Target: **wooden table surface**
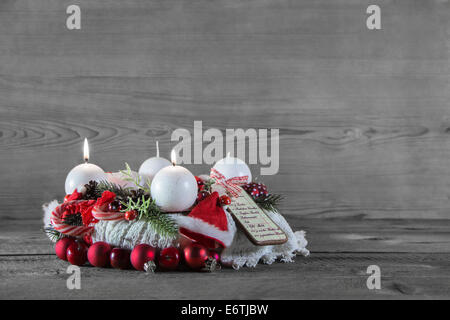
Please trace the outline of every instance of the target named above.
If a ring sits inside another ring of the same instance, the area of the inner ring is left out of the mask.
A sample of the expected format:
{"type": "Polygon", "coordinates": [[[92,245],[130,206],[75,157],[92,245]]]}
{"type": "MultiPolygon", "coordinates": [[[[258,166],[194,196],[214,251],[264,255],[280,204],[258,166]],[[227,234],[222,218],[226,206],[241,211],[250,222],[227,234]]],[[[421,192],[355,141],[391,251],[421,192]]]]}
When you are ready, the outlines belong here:
{"type": "Polygon", "coordinates": [[[238,270],[226,269],[213,273],[179,272],[162,272],[149,275],[142,272],[95,268],[87,266],[81,268],[81,290],[68,290],[66,284],[68,263],[57,258],[54,254],[52,245],[36,224],[31,226],[27,223],[1,225],[0,262],[0,299],[29,299],[33,298],[54,299],[101,299],[106,298],[117,299],[230,299],[415,299],[450,298],[450,221],[427,220],[341,220],[303,219],[293,216],[287,216],[293,228],[306,230],[311,252],[310,258],[297,257],[295,263],[276,263],[272,265],[259,265],[255,268],[245,268],[238,270]],[[369,265],[378,265],[381,270],[381,290],[369,290],[366,285],[368,275],[366,271],[369,265]]]}

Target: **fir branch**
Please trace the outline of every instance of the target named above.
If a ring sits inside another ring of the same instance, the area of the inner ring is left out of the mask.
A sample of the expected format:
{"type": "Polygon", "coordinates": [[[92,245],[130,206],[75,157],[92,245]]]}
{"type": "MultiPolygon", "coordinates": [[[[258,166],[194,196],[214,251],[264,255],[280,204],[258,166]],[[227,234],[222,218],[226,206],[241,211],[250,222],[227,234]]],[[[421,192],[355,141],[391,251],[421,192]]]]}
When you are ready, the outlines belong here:
{"type": "Polygon", "coordinates": [[[117,197],[123,200],[127,199],[127,198],[132,196],[131,188],[129,187],[124,187],[119,185],[115,183],[104,180],[99,182],[96,188],[96,191],[99,199],[104,191],[109,191],[115,193],[117,197]]]}
{"type": "Polygon", "coordinates": [[[278,207],[280,203],[284,198],[282,195],[276,194],[270,194],[265,197],[259,197],[255,199],[255,201],[260,208],[265,210],[278,212],[278,207]]]}
{"type": "Polygon", "coordinates": [[[150,183],[146,180],[144,184],[139,174],[135,176],[132,171],[128,163],[125,163],[126,169],[124,170],[120,170],[121,173],[125,176],[124,180],[135,184],[138,188],[142,190],[146,193],[150,194],[150,183]]]}
{"type": "Polygon", "coordinates": [[[44,228],[44,231],[51,240],[55,242],[59,240],[64,237],[65,237],[65,235],[58,231],[54,229],[52,225],[50,223],[48,226],[44,228]]]}
{"type": "Polygon", "coordinates": [[[168,216],[164,214],[156,204],[154,200],[144,195],[142,197],[137,199],[136,201],[129,197],[127,202],[121,202],[125,209],[122,211],[128,211],[135,210],[138,215],[138,219],[147,221],[154,230],[154,231],[163,236],[170,238],[175,238],[178,232],[178,228],[174,220],[168,216]]]}

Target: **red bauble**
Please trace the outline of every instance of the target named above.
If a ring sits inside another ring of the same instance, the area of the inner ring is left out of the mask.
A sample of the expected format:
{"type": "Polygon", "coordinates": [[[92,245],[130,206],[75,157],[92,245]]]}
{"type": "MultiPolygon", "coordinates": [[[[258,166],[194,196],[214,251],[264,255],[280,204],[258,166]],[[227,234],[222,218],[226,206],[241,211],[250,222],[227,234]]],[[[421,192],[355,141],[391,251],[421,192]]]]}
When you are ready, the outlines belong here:
{"type": "Polygon", "coordinates": [[[131,263],[136,270],[144,271],[144,264],[148,262],[149,261],[154,261],[156,256],[156,249],[153,247],[147,244],[140,244],[135,247],[131,253],[131,263]]]}
{"type": "Polygon", "coordinates": [[[76,241],[70,245],[67,249],[67,260],[73,265],[75,265],[80,266],[85,264],[87,260],[87,257],[88,247],[84,242],[80,241],[76,241]]]}
{"type": "Polygon", "coordinates": [[[172,270],[176,269],[179,263],[180,259],[180,257],[178,249],[174,247],[170,247],[162,250],[159,255],[158,262],[160,267],[167,270],[172,270]]]}
{"type": "Polygon", "coordinates": [[[192,243],[184,248],[183,253],[184,251],[184,258],[188,266],[194,269],[199,269],[204,267],[205,263],[209,256],[209,253],[207,249],[202,245],[198,243],[192,243]]]}
{"type": "Polygon", "coordinates": [[[229,205],[231,204],[231,200],[230,197],[229,197],[226,195],[222,195],[220,198],[220,204],[223,205],[229,205]]]}
{"type": "Polygon", "coordinates": [[[122,269],[128,269],[131,267],[130,260],[130,250],[126,249],[118,248],[113,248],[110,254],[110,261],[111,265],[113,268],[122,269]]]}
{"type": "Polygon", "coordinates": [[[74,238],[64,237],[59,240],[58,241],[55,246],[55,252],[58,257],[59,258],[63,260],[67,260],[67,255],[66,255],[68,247],[75,242],[75,239],[74,238]]]}
{"type": "Polygon", "coordinates": [[[135,220],[137,216],[137,215],[136,211],[132,210],[131,211],[127,211],[125,214],[125,219],[129,221],[135,220]]]}
{"type": "Polygon", "coordinates": [[[112,249],[110,245],[108,243],[104,242],[96,242],[89,248],[88,253],[88,260],[90,264],[96,267],[105,267],[109,265],[110,259],[110,253],[112,249]]]}

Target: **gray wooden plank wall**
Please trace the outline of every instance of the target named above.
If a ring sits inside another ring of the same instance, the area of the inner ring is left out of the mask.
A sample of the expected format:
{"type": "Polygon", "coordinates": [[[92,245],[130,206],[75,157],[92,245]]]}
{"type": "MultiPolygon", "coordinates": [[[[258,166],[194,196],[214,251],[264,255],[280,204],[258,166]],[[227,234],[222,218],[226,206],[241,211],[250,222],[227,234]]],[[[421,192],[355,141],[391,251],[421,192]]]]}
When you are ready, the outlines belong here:
{"type": "MultiPolygon", "coordinates": [[[[286,194],[285,212],[310,218],[361,217],[370,219],[405,218],[450,219],[449,187],[450,177],[449,39],[450,13],[448,1],[276,0],[193,0],[116,0],[76,1],[82,8],[82,30],[70,31],[65,28],[66,6],[76,2],[57,0],[1,0],[0,10],[0,220],[36,220],[41,218],[40,206],[44,201],[63,196],[65,174],[81,160],[81,141],[87,135],[92,145],[92,161],[111,171],[122,168],[125,160],[135,168],[156,150],[152,142],[157,138],[165,155],[171,150],[170,136],[173,129],[181,127],[192,129],[194,120],[203,120],[204,127],[231,128],[280,128],[280,170],[277,176],[262,177],[272,191],[286,194]],[[365,25],[368,4],[379,4],[382,10],[382,31],[368,31],[365,25]]],[[[195,173],[207,172],[207,166],[187,166],[195,173]]]]}

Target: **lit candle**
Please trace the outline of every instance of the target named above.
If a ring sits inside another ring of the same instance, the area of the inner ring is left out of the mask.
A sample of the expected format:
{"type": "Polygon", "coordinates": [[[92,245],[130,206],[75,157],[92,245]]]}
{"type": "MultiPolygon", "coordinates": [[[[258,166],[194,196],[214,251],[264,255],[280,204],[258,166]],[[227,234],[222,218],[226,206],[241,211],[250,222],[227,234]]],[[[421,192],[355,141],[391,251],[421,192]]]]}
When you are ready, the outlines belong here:
{"type": "Polygon", "coordinates": [[[196,180],[194,176],[190,171],[183,167],[176,165],[175,152],[176,151],[172,150],[171,159],[172,157],[172,165],[161,169],[154,177],[151,186],[151,195],[157,205],[165,212],[180,212],[188,210],[196,201],[198,188],[196,180]]]}
{"type": "Polygon", "coordinates": [[[84,144],[84,157],[85,163],[79,165],[73,168],[69,173],[66,178],[65,185],[65,190],[66,194],[72,194],[76,188],[78,192],[82,192],[85,184],[89,183],[89,181],[99,181],[106,180],[106,176],[105,172],[101,168],[94,164],[88,163],[89,157],[89,148],[87,139],[85,139],[84,144]]]}
{"type": "Polygon", "coordinates": [[[156,157],[152,157],[144,161],[141,165],[138,172],[142,179],[148,183],[150,185],[154,177],[162,168],[167,167],[171,165],[171,162],[168,160],[159,156],[159,145],[158,140],[156,143],[157,153],[156,157]]]}
{"type": "Polygon", "coordinates": [[[252,180],[251,172],[248,166],[245,162],[240,159],[236,158],[230,156],[229,152],[226,157],[216,162],[213,168],[221,173],[227,179],[235,177],[239,177],[246,176],[248,177],[247,181],[249,184],[252,180]]]}

